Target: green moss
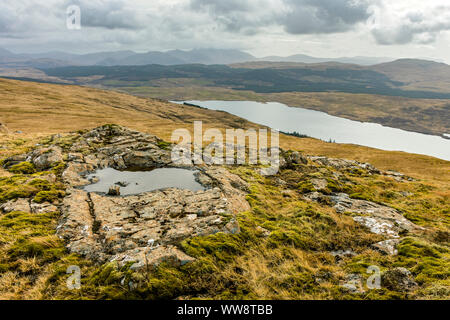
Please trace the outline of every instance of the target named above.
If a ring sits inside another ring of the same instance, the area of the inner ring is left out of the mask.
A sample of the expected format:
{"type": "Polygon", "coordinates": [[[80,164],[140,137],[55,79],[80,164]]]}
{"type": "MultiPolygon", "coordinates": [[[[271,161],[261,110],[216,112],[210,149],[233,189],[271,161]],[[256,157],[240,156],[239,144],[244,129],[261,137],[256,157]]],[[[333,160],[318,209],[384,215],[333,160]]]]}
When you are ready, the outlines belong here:
{"type": "Polygon", "coordinates": [[[339,182],[339,181],[332,179],[327,179],[327,189],[335,193],[348,193],[349,189],[345,184],[339,182]]]}
{"type": "Polygon", "coordinates": [[[295,272],[294,274],[284,277],[281,281],[277,281],[276,287],[284,290],[288,290],[290,292],[300,294],[310,294],[319,289],[315,281],[314,275],[309,272],[295,272]]]}
{"type": "Polygon", "coordinates": [[[14,243],[14,244],[8,251],[9,257],[13,259],[22,258],[39,258],[41,263],[44,263],[54,261],[63,255],[66,251],[62,243],[49,241],[50,242],[46,242],[41,239],[35,240],[37,239],[20,239],[14,243]]]}
{"type": "Polygon", "coordinates": [[[350,197],[350,198],[359,200],[372,201],[373,201],[373,197],[371,195],[364,192],[360,193],[353,193],[349,195],[350,197]]]}
{"type": "Polygon", "coordinates": [[[66,163],[63,161],[61,161],[54,164],[53,165],[51,169],[51,172],[60,177],[66,168],[66,163]]]}
{"type": "Polygon", "coordinates": [[[16,174],[32,174],[36,172],[36,170],[33,164],[29,162],[21,162],[21,163],[14,165],[13,166],[9,168],[9,171],[16,174]]]}
{"type": "Polygon", "coordinates": [[[411,237],[406,238],[398,245],[399,259],[398,265],[408,268],[415,276],[416,280],[419,284],[432,283],[438,280],[446,280],[446,284],[450,284],[450,249],[447,247],[428,242],[424,240],[411,237]]]}
{"type": "Polygon", "coordinates": [[[48,180],[42,179],[34,179],[28,183],[29,186],[33,186],[39,189],[40,190],[46,191],[51,190],[53,186],[48,180]]]}
{"type": "Polygon", "coordinates": [[[30,235],[35,236],[44,236],[54,233],[53,224],[58,214],[56,213],[35,214],[22,212],[12,212],[1,216],[0,221],[0,227],[8,228],[8,234],[14,235],[20,233],[21,230],[31,229],[30,235]]]}
{"type": "Polygon", "coordinates": [[[365,170],[358,168],[351,168],[353,169],[349,169],[348,171],[351,176],[368,176],[368,172],[365,170]]]}
{"type": "Polygon", "coordinates": [[[305,250],[316,249],[318,245],[316,241],[315,241],[309,236],[305,235],[303,231],[302,231],[297,228],[291,228],[291,230],[280,230],[272,231],[269,239],[269,243],[274,247],[287,246],[291,246],[305,250]]]}
{"type": "Polygon", "coordinates": [[[64,197],[65,196],[65,192],[61,190],[51,190],[47,191],[41,191],[37,193],[33,200],[34,202],[39,203],[49,202],[53,203],[57,201],[59,199],[64,197]]]}
{"type": "Polygon", "coordinates": [[[16,139],[12,141],[9,142],[14,146],[17,147],[22,146],[28,142],[28,140],[26,139],[16,139]]]}
{"type": "Polygon", "coordinates": [[[301,181],[297,186],[298,189],[300,193],[306,194],[307,193],[315,192],[316,190],[312,183],[309,181],[301,181]]]}
{"type": "Polygon", "coordinates": [[[34,195],[38,190],[36,187],[26,184],[27,178],[22,176],[16,176],[4,178],[0,178],[0,204],[10,200],[14,200],[20,198],[28,198],[34,195]]]}
{"type": "Polygon", "coordinates": [[[148,298],[153,299],[172,299],[180,295],[185,291],[188,284],[186,281],[186,275],[181,271],[171,267],[165,265],[161,265],[156,271],[151,274],[150,278],[147,283],[145,289],[140,291],[148,298]]]}
{"type": "Polygon", "coordinates": [[[56,145],[67,151],[69,149],[80,139],[80,136],[78,135],[67,135],[55,139],[51,141],[51,143],[56,145]]]}
{"type": "Polygon", "coordinates": [[[157,144],[160,149],[166,150],[170,150],[171,144],[171,143],[163,141],[164,140],[158,140],[157,144]]]}
{"type": "Polygon", "coordinates": [[[21,198],[30,198],[34,197],[34,200],[39,203],[47,201],[52,202],[64,196],[63,185],[57,183],[54,184],[44,179],[38,178],[29,181],[29,178],[21,175],[16,175],[12,177],[0,178],[0,203],[21,198]]]}
{"type": "Polygon", "coordinates": [[[9,245],[0,249],[0,258],[1,272],[12,271],[16,272],[20,275],[22,271],[20,265],[24,259],[34,259],[34,263],[39,266],[25,272],[27,276],[34,277],[44,265],[58,261],[67,253],[63,243],[54,235],[57,215],[57,213],[53,213],[35,214],[23,212],[11,212],[0,217],[0,242],[7,242],[9,245]]]}

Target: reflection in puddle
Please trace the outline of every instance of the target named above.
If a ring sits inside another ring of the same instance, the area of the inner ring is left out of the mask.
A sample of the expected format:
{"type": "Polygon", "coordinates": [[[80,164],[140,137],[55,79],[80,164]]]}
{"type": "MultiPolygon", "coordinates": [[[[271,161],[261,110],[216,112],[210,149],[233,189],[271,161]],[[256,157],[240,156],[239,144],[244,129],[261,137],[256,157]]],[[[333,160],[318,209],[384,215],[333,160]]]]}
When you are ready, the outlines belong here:
{"type": "Polygon", "coordinates": [[[165,188],[174,188],[185,189],[195,191],[206,190],[203,186],[195,180],[195,171],[191,170],[175,168],[165,168],[155,169],[151,171],[121,171],[111,168],[107,168],[98,170],[94,173],[87,176],[87,178],[94,183],[82,188],[86,191],[91,192],[108,193],[111,187],[120,188],[120,195],[133,195],[165,188]]]}

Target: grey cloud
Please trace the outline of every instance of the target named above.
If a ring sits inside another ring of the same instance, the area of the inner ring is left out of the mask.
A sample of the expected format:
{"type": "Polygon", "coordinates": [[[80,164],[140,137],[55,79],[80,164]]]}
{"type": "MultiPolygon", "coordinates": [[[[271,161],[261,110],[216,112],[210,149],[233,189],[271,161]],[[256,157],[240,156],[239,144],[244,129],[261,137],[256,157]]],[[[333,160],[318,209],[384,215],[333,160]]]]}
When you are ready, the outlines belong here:
{"type": "Polygon", "coordinates": [[[16,22],[14,13],[12,9],[7,7],[6,7],[2,9],[4,10],[0,10],[0,33],[4,33],[12,31],[16,22]]]}
{"type": "MultiPolygon", "coordinates": [[[[308,35],[323,34],[324,43],[310,46],[305,42],[305,49],[329,45],[325,50],[343,45],[338,39],[347,38],[360,51],[359,43],[371,41],[370,34],[376,41],[372,44],[386,44],[430,43],[436,41],[442,31],[450,30],[450,7],[438,7],[432,3],[402,12],[397,6],[388,6],[391,0],[135,0],[48,0],[44,1],[28,0],[0,0],[0,46],[14,50],[24,51],[71,50],[79,52],[131,49],[139,51],[212,47],[219,48],[237,48],[247,50],[259,50],[264,53],[281,49],[268,47],[279,44],[288,51],[292,49],[281,39],[286,38],[297,45],[312,36],[296,37],[291,35],[308,35]],[[66,7],[78,3],[82,12],[82,30],[67,30],[66,25],[66,7]],[[345,35],[346,30],[359,30],[358,38],[352,38],[353,34],[345,35]],[[381,19],[376,23],[372,23],[377,17],[381,19]],[[334,36],[333,33],[345,33],[334,36]]],[[[407,0],[401,1],[407,5],[407,0]]]]}
{"type": "Polygon", "coordinates": [[[83,27],[92,27],[110,29],[125,29],[136,30],[144,28],[144,25],[138,15],[139,11],[127,8],[127,1],[123,0],[83,0],[69,1],[71,0],[65,2],[68,5],[78,5],[81,10],[81,23],[83,27]]]}
{"type": "Polygon", "coordinates": [[[219,24],[225,26],[228,31],[239,31],[246,28],[254,28],[265,27],[272,24],[282,26],[289,34],[307,34],[334,33],[346,31],[350,29],[356,24],[360,22],[365,22],[370,16],[369,10],[370,5],[379,0],[265,0],[247,1],[231,0],[227,1],[219,0],[191,0],[191,8],[195,10],[204,10],[213,16],[219,24]]]}
{"type": "Polygon", "coordinates": [[[55,17],[56,17],[54,7],[55,3],[54,0],[49,0],[46,2],[37,4],[30,0],[18,0],[1,3],[0,7],[0,35],[8,37],[24,37],[25,34],[32,34],[41,31],[46,31],[54,29],[55,17]]]}
{"type": "Polygon", "coordinates": [[[276,15],[278,14],[273,5],[274,4],[282,2],[284,0],[255,0],[251,1],[235,0],[219,1],[221,0],[190,0],[190,9],[194,11],[203,12],[209,14],[217,24],[223,27],[226,31],[233,32],[238,32],[242,31],[247,34],[252,34],[256,33],[256,29],[274,24],[276,15]]]}
{"type": "Polygon", "coordinates": [[[295,34],[308,34],[335,33],[347,31],[354,27],[354,25],[360,22],[365,22],[371,16],[368,10],[371,3],[367,1],[339,0],[303,0],[299,1],[293,0],[286,0],[291,10],[287,14],[284,21],[281,21],[288,33],[295,34]]]}
{"type": "Polygon", "coordinates": [[[206,9],[210,10],[216,14],[227,14],[235,12],[245,12],[251,10],[252,7],[249,1],[235,0],[220,1],[208,0],[191,0],[191,8],[195,10],[199,10],[206,9]]]}
{"type": "Polygon", "coordinates": [[[381,23],[372,29],[372,34],[378,44],[385,45],[402,45],[410,43],[414,43],[427,44],[435,42],[438,36],[441,32],[450,30],[450,6],[438,6],[440,7],[431,8],[424,12],[409,12],[405,13],[401,16],[396,17],[391,23],[381,23]]]}

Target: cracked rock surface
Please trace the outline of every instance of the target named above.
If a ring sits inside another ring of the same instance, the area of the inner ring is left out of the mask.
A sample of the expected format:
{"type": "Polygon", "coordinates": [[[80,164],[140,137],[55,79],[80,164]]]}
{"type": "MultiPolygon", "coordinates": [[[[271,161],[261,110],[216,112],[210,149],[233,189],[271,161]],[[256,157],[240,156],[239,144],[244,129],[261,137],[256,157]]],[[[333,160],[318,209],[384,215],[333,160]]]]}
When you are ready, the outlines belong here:
{"type": "Polygon", "coordinates": [[[187,169],[197,170],[196,179],[206,190],[196,192],[174,188],[152,191],[130,196],[123,197],[83,191],[81,187],[93,183],[87,179],[87,175],[99,169],[110,167],[120,170],[148,170],[164,167],[178,167],[172,163],[170,149],[162,144],[157,137],[118,126],[103,126],[81,135],[70,147],[63,151],[55,146],[35,151],[30,160],[43,167],[48,167],[51,163],[64,158],[67,165],[62,177],[67,189],[61,207],[62,215],[57,230],[57,235],[65,240],[70,251],[84,256],[98,262],[117,261],[121,265],[131,262],[133,270],[157,265],[165,261],[175,265],[182,265],[194,260],[180,249],[180,244],[183,240],[196,236],[212,235],[219,232],[230,233],[237,233],[241,230],[233,215],[239,211],[248,210],[249,206],[245,199],[247,184],[237,176],[220,167],[197,166],[183,166],[187,169]]]}

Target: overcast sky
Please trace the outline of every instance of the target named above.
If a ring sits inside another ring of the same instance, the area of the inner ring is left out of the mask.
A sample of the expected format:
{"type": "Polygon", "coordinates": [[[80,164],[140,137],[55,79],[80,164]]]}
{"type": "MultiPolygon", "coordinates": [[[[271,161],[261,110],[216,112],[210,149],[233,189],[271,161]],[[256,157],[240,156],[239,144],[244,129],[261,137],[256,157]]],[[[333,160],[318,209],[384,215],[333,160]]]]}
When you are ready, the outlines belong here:
{"type": "Polygon", "coordinates": [[[58,50],[77,53],[118,50],[131,50],[140,51],[203,48],[232,48],[246,51],[258,57],[270,55],[288,55],[300,53],[321,57],[357,56],[402,57],[427,57],[450,62],[450,0],[444,0],[143,0],[0,0],[0,46],[16,52],[40,52],[58,50]],[[69,5],[78,5],[81,9],[81,30],[68,30],[66,26],[66,10],[69,5]]]}

